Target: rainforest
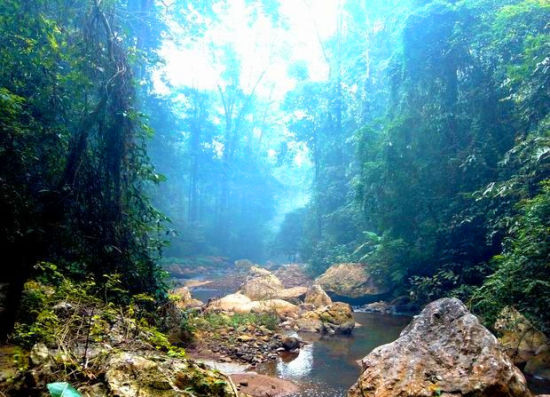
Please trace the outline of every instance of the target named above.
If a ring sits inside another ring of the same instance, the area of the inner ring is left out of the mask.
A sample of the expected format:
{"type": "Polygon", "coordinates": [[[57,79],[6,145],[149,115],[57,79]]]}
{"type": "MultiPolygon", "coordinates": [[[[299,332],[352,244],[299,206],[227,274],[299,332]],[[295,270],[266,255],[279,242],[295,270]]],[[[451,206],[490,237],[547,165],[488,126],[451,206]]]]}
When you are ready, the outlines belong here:
{"type": "Polygon", "coordinates": [[[0,396],[107,397],[193,396],[272,397],[530,397],[550,395],[550,0],[0,0],[0,324],[0,396]]]}

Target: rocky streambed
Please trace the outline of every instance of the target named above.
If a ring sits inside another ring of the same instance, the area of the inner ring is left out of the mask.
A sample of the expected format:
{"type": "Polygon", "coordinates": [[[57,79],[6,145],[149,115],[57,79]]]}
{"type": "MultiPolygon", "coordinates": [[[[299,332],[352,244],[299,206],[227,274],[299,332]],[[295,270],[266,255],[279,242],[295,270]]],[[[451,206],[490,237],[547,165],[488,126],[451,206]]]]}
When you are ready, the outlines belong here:
{"type": "MultiPolygon", "coordinates": [[[[278,318],[277,333],[253,328],[223,330],[222,342],[206,350],[214,360],[249,363],[248,371],[294,382],[299,389],[292,393],[274,389],[264,395],[325,396],[458,396],[462,395],[497,396],[531,396],[529,385],[538,393],[549,391],[546,383],[532,382],[528,385],[526,379],[498,340],[457,300],[445,300],[434,302],[411,322],[411,317],[394,315],[396,306],[407,307],[399,304],[390,305],[379,302],[367,306],[367,312],[346,313],[346,304],[332,302],[325,289],[334,297],[347,293],[352,299],[362,288],[379,298],[381,293],[367,276],[359,280],[356,263],[339,265],[317,280],[286,285],[277,276],[284,279],[284,273],[279,270],[275,274],[264,269],[251,268],[246,277],[241,276],[242,282],[239,292],[209,300],[216,295],[215,285],[220,285],[219,281],[210,284],[210,290],[204,288],[204,284],[197,286],[197,292],[210,295],[205,310],[224,314],[274,312],[278,318]],[[304,343],[295,349],[283,348],[282,341],[290,335],[302,339],[304,343]],[[347,274],[353,275],[353,280],[342,280],[347,274]],[[331,286],[331,277],[337,282],[331,286]],[[223,341],[230,341],[226,348],[223,341]]],[[[249,381],[243,381],[242,388],[248,387],[249,381]]]]}
{"type": "MultiPolygon", "coordinates": [[[[187,280],[187,285],[173,290],[170,298],[156,309],[155,327],[145,316],[152,314],[140,307],[152,301],[136,295],[131,306],[117,308],[110,303],[73,293],[74,287],[57,294],[51,286],[32,281],[25,284],[25,294],[48,293],[43,309],[60,324],[51,333],[51,338],[34,344],[30,351],[14,346],[5,346],[0,353],[0,395],[47,395],[46,384],[56,381],[70,381],[83,396],[187,396],[280,397],[291,396],[340,397],[427,397],[432,396],[529,397],[550,391],[547,383],[528,383],[525,374],[542,379],[550,379],[548,338],[515,309],[508,308],[502,312],[494,326],[498,339],[457,299],[444,298],[430,303],[415,317],[396,316],[397,307],[407,307],[406,302],[395,303],[377,302],[363,308],[372,312],[353,312],[348,303],[334,301],[324,289],[352,296],[364,287],[379,297],[368,275],[359,276],[358,264],[341,264],[326,273],[331,276],[305,282],[294,264],[291,278],[294,285],[289,285],[284,269],[276,273],[255,266],[237,276],[242,280],[236,292],[232,287],[224,297],[208,297],[204,303],[196,299],[195,290],[214,283],[209,280],[187,280]]],[[[224,281],[218,280],[217,285],[224,286],[224,281]]]]}

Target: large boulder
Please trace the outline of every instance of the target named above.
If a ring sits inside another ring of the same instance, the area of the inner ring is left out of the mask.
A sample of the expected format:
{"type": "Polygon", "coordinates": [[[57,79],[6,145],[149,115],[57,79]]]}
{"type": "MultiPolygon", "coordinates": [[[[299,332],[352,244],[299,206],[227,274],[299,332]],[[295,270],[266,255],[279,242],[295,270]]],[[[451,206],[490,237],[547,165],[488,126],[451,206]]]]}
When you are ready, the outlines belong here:
{"type": "Polygon", "coordinates": [[[351,308],[347,303],[336,302],[322,307],[313,311],[307,311],[301,314],[299,318],[294,322],[299,331],[306,332],[312,332],[332,334],[350,334],[355,326],[355,322],[351,308]]]}
{"type": "Polygon", "coordinates": [[[329,305],[333,302],[331,299],[322,288],[320,285],[316,284],[310,287],[307,291],[305,296],[304,303],[313,305],[316,308],[318,308],[329,305]]]}
{"type": "Polygon", "coordinates": [[[280,280],[268,270],[254,266],[251,267],[247,277],[241,288],[240,292],[248,297],[252,300],[262,300],[275,298],[279,297],[279,293],[284,288],[280,280]]]}
{"type": "Polygon", "coordinates": [[[298,316],[299,311],[299,307],[291,303],[281,299],[272,299],[257,301],[253,301],[248,297],[240,293],[234,293],[226,296],[220,299],[210,302],[206,309],[208,311],[214,311],[245,314],[253,312],[254,313],[275,313],[281,318],[293,318],[298,316]]]}
{"type": "Polygon", "coordinates": [[[550,350],[548,338],[539,330],[524,316],[514,308],[510,307],[505,307],[499,315],[495,323],[494,328],[500,335],[499,340],[505,351],[516,365],[523,365],[525,373],[543,379],[550,380],[550,350]]]}
{"type": "Polygon", "coordinates": [[[379,301],[364,305],[362,309],[362,310],[368,313],[390,314],[394,312],[394,307],[388,303],[384,301],[379,301]]]}
{"type": "Polygon", "coordinates": [[[313,311],[309,311],[300,315],[300,316],[294,323],[297,330],[301,332],[320,333],[324,333],[324,327],[320,317],[319,313],[313,311]]]}
{"type": "Polygon", "coordinates": [[[137,396],[146,397],[170,397],[194,395],[213,396],[234,396],[235,394],[225,376],[213,371],[207,370],[205,366],[200,366],[190,361],[162,356],[144,356],[130,352],[122,352],[112,356],[108,362],[105,380],[111,395],[119,397],[133,397],[137,396]],[[194,394],[188,394],[191,389],[194,394]]]}
{"type": "Polygon", "coordinates": [[[301,286],[296,286],[285,289],[282,283],[273,273],[266,269],[254,266],[252,266],[239,292],[254,301],[257,301],[273,299],[284,299],[296,302],[306,294],[307,287],[301,286]]]}
{"type": "Polygon", "coordinates": [[[524,372],[537,378],[542,379],[549,381],[550,379],[550,350],[543,350],[528,360],[524,368],[524,372]]]}
{"type": "Polygon", "coordinates": [[[357,263],[343,263],[341,264],[336,264],[328,268],[320,277],[315,280],[315,283],[320,285],[326,291],[344,297],[355,299],[370,295],[378,295],[387,293],[387,290],[374,281],[373,277],[368,272],[365,264],[357,263]]]}
{"type": "Polygon", "coordinates": [[[301,339],[296,335],[286,335],[282,340],[282,347],[287,351],[292,351],[300,348],[303,343],[301,339]]]}
{"type": "Polygon", "coordinates": [[[212,301],[208,304],[207,309],[209,311],[236,312],[234,313],[249,313],[251,309],[251,304],[252,300],[248,297],[238,292],[237,293],[228,295],[222,298],[212,301]]]}
{"type": "Polygon", "coordinates": [[[348,392],[348,397],[418,397],[439,396],[454,397],[465,396],[488,397],[531,397],[524,376],[502,350],[496,338],[469,312],[462,302],[454,298],[444,298],[429,304],[403,331],[396,341],[378,347],[362,360],[363,372],[358,380],[348,392]]]}
{"type": "Polygon", "coordinates": [[[326,306],[325,306],[317,310],[324,327],[324,332],[331,334],[350,334],[355,326],[355,322],[350,305],[340,302],[336,302],[326,306]]]}
{"type": "Polygon", "coordinates": [[[277,314],[279,318],[283,319],[290,318],[294,318],[298,316],[299,311],[299,307],[291,303],[281,299],[268,299],[270,300],[257,301],[253,301],[250,306],[250,311],[256,313],[273,313],[277,314]]]}

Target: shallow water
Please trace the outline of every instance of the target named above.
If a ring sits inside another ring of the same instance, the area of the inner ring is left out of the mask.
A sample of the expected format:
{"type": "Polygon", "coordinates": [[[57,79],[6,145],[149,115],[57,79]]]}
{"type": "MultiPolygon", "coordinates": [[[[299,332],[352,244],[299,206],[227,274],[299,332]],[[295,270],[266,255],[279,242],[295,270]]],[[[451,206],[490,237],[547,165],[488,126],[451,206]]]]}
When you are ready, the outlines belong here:
{"type": "MultiPolygon", "coordinates": [[[[355,312],[354,317],[359,326],[355,328],[351,336],[321,336],[314,334],[303,334],[299,336],[310,343],[299,350],[299,354],[288,354],[280,356],[276,362],[266,363],[254,370],[258,372],[294,381],[300,385],[302,390],[298,397],[337,397],[346,396],[347,391],[357,380],[360,374],[360,368],[357,362],[378,346],[391,342],[398,338],[401,331],[411,320],[411,316],[397,316],[372,313],[355,312]]],[[[211,298],[223,296],[234,292],[234,288],[210,288],[206,286],[191,289],[193,296],[205,302],[211,298]]],[[[527,377],[530,389],[537,394],[550,393],[550,382],[527,377]]],[[[228,373],[239,372],[242,370],[235,371],[225,368],[228,373]]]]}
{"type": "Polygon", "coordinates": [[[208,302],[210,299],[219,298],[235,292],[231,289],[209,288],[207,286],[203,287],[198,287],[191,289],[193,298],[200,300],[203,302],[208,302]]]}
{"type": "Polygon", "coordinates": [[[396,339],[401,331],[410,321],[410,317],[404,316],[395,316],[367,313],[354,313],[355,319],[361,326],[354,329],[352,336],[341,336],[321,337],[314,335],[301,335],[309,344],[303,347],[298,355],[289,355],[280,357],[276,362],[266,364],[257,369],[258,372],[276,376],[286,379],[295,381],[303,387],[300,396],[315,397],[336,397],[345,396],[348,389],[357,379],[360,373],[360,368],[357,362],[379,345],[391,342],[396,339]]]}

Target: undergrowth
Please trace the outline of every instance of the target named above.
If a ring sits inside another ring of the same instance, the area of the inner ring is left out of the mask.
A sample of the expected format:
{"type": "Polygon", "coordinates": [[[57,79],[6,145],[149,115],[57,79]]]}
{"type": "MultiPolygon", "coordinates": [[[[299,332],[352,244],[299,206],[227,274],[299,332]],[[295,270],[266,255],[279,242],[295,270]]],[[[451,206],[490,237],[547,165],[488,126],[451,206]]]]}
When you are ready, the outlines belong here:
{"type": "MultiPolygon", "coordinates": [[[[60,348],[68,352],[77,351],[76,346],[84,345],[84,357],[91,344],[108,342],[114,347],[129,348],[137,344],[143,347],[163,351],[173,356],[184,356],[184,350],[171,344],[163,333],[158,330],[155,323],[158,317],[155,312],[157,304],[151,296],[145,294],[131,295],[121,287],[120,275],[105,275],[106,280],[101,287],[92,279],[76,282],[64,277],[54,264],[48,263],[38,263],[41,276],[34,280],[26,281],[23,291],[18,319],[10,338],[11,342],[28,349],[37,343],[43,343],[52,348],[60,348]]],[[[86,362],[86,357],[74,358],[74,362],[86,362]]]]}

